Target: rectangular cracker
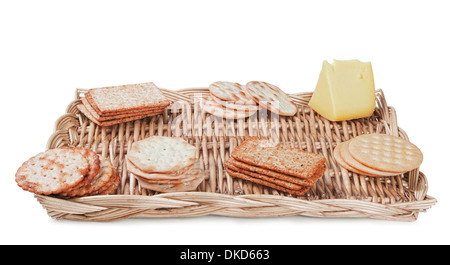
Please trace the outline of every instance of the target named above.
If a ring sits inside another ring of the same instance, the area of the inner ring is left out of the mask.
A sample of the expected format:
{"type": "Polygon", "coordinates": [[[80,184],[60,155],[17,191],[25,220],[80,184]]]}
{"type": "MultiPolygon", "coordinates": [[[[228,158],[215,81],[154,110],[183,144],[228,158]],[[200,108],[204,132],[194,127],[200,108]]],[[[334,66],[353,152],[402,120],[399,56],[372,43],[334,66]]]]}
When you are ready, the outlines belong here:
{"type": "Polygon", "coordinates": [[[303,189],[306,186],[293,183],[280,179],[272,177],[262,174],[241,169],[236,167],[231,164],[227,163],[225,163],[226,167],[231,170],[235,172],[241,173],[251,177],[260,179],[264,181],[270,182],[272,183],[288,189],[297,190],[303,189]]]}
{"type": "Polygon", "coordinates": [[[230,156],[237,160],[251,165],[289,175],[296,177],[308,179],[312,177],[316,171],[324,165],[326,160],[322,155],[304,151],[296,148],[287,147],[278,145],[274,146],[267,140],[258,139],[255,136],[247,139],[235,149],[230,156]]]}
{"type": "Polygon", "coordinates": [[[144,108],[129,110],[117,111],[105,113],[102,114],[99,109],[95,104],[92,98],[89,94],[90,93],[85,93],[85,97],[81,98],[83,104],[88,105],[90,106],[97,115],[104,117],[113,117],[119,115],[126,115],[124,114],[131,116],[136,115],[140,113],[153,110],[157,110],[164,109],[164,108],[157,107],[153,108],[154,107],[148,108],[144,108]]]}
{"type": "Polygon", "coordinates": [[[263,168],[258,167],[244,163],[234,159],[231,157],[225,162],[225,166],[239,172],[241,169],[243,174],[252,175],[249,173],[259,174],[284,181],[290,183],[309,187],[313,186],[317,179],[321,177],[321,175],[312,177],[307,179],[299,178],[284,174],[274,171],[263,168]]]}
{"type": "Polygon", "coordinates": [[[162,113],[142,114],[134,116],[130,116],[126,118],[120,118],[112,120],[104,121],[99,121],[93,117],[91,113],[87,110],[84,104],[78,104],[77,107],[87,118],[95,123],[100,126],[105,127],[111,126],[117,124],[142,119],[148,117],[155,116],[160,114],[162,113]]]}
{"type": "Polygon", "coordinates": [[[102,116],[108,114],[108,113],[127,112],[149,108],[158,108],[158,109],[167,107],[170,103],[168,99],[163,94],[159,88],[151,82],[146,83],[134,84],[96,88],[91,89],[84,95],[94,109],[102,116]]]}
{"type": "Polygon", "coordinates": [[[230,176],[238,178],[245,180],[275,189],[281,191],[300,196],[305,194],[310,188],[311,187],[303,187],[302,189],[298,190],[294,190],[283,187],[278,185],[271,182],[265,181],[261,179],[252,177],[245,174],[234,171],[230,169],[225,170],[230,176]]]}
{"type": "Polygon", "coordinates": [[[100,116],[93,108],[85,98],[82,98],[81,100],[83,104],[86,109],[92,116],[95,120],[101,122],[119,119],[124,118],[126,118],[139,115],[146,115],[159,114],[163,112],[163,109],[148,110],[140,112],[138,112],[127,114],[117,114],[113,116],[100,116]]]}

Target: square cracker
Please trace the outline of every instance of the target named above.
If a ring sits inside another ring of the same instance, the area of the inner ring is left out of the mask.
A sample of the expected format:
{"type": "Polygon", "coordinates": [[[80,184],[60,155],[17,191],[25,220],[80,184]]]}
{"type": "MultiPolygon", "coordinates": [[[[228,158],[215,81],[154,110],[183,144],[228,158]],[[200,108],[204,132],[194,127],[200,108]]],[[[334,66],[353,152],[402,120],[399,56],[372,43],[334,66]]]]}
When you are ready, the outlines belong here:
{"type": "Polygon", "coordinates": [[[310,185],[306,186],[293,183],[290,182],[282,179],[276,178],[266,175],[259,173],[253,172],[243,169],[234,166],[234,165],[227,163],[225,163],[225,164],[227,168],[236,172],[244,174],[251,177],[260,179],[264,181],[270,182],[272,183],[288,189],[297,190],[303,189],[305,187],[311,187],[310,185]]]}
{"type": "Polygon", "coordinates": [[[303,187],[302,189],[296,190],[289,189],[278,185],[271,182],[265,181],[261,179],[252,177],[242,173],[234,171],[230,169],[225,170],[230,176],[238,178],[245,180],[271,188],[281,191],[300,196],[305,194],[310,188],[311,187],[303,187]]]}
{"type": "Polygon", "coordinates": [[[239,161],[255,166],[300,178],[305,178],[307,179],[313,177],[315,172],[321,167],[322,167],[326,160],[322,155],[305,151],[295,148],[287,147],[278,145],[274,146],[267,140],[258,139],[255,136],[247,139],[235,149],[230,156],[239,161]]]}
{"type": "Polygon", "coordinates": [[[119,114],[104,116],[99,115],[95,110],[84,97],[81,100],[83,104],[86,109],[95,120],[99,122],[104,122],[114,120],[136,116],[144,115],[148,115],[150,116],[154,114],[159,114],[163,112],[163,109],[154,109],[137,112],[134,112],[129,114],[123,113],[125,114],[119,114]]]}
{"type": "Polygon", "coordinates": [[[84,105],[85,104],[78,104],[77,107],[87,118],[96,124],[100,126],[106,127],[111,126],[116,124],[128,122],[141,119],[152,116],[154,116],[158,115],[162,113],[140,114],[135,116],[131,116],[124,118],[120,118],[112,120],[104,121],[99,121],[93,117],[93,115],[88,111],[84,105]]]}
{"type": "Polygon", "coordinates": [[[235,159],[231,157],[225,162],[225,166],[233,170],[238,172],[243,169],[242,173],[249,175],[251,175],[250,173],[263,175],[283,181],[295,184],[309,187],[313,186],[317,180],[322,175],[313,177],[307,179],[295,177],[274,171],[244,163],[235,159]]]}
{"type": "Polygon", "coordinates": [[[126,115],[133,116],[143,112],[155,110],[160,110],[166,108],[164,107],[145,107],[137,109],[127,110],[120,110],[112,112],[105,113],[101,113],[100,109],[96,106],[94,101],[90,95],[89,93],[86,93],[84,98],[81,99],[83,103],[87,106],[91,106],[89,107],[93,110],[92,112],[99,116],[106,118],[114,117],[118,115],[126,115]]]}
{"type": "Polygon", "coordinates": [[[140,110],[144,108],[165,108],[170,104],[169,100],[165,97],[159,88],[152,82],[147,83],[133,84],[96,88],[90,89],[86,95],[86,97],[94,108],[98,108],[97,112],[101,115],[123,111],[121,112],[136,110],[140,110]]]}

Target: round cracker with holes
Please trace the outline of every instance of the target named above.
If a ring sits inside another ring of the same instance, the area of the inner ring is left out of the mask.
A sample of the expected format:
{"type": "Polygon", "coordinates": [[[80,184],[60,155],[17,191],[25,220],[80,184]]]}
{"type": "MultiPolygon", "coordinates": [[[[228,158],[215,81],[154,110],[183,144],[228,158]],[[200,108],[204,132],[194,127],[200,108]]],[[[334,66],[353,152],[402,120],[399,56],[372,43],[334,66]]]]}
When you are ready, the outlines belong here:
{"type": "Polygon", "coordinates": [[[384,177],[397,175],[397,173],[380,171],[362,164],[355,160],[349,152],[348,148],[350,141],[346,141],[336,146],[335,151],[335,157],[338,162],[346,169],[362,175],[376,177],[384,177]]]}
{"type": "Polygon", "coordinates": [[[46,195],[59,193],[70,189],[76,186],[83,181],[85,176],[89,171],[89,163],[82,153],[72,149],[66,148],[54,148],[38,154],[28,160],[20,167],[16,173],[15,179],[17,183],[22,189],[38,194],[42,194],[46,195]]]}
{"type": "Polygon", "coordinates": [[[87,196],[87,195],[99,193],[106,189],[110,185],[111,181],[115,175],[115,170],[110,160],[104,157],[99,156],[100,162],[100,168],[97,174],[92,181],[87,184],[82,186],[75,189],[70,190],[66,192],[59,193],[60,196],[67,197],[87,196]]]}
{"type": "Polygon", "coordinates": [[[245,89],[247,93],[251,96],[253,100],[263,107],[271,111],[280,115],[287,116],[294,116],[297,112],[297,107],[286,93],[276,86],[265,82],[257,81],[251,81],[246,84],[245,89]]]}
{"type": "Polygon", "coordinates": [[[379,171],[399,173],[407,172],[415,169],[419,167],[423,160],[423,155],[419,148],[413,144],[399,137],[383,134],[373,133],[375,134],[367,134],[356,137],[349,143],[348,149],[353,158],[362,164],[379,171]]]}
{"type": "Polygon", "coordinates": [[[193,164],[196,158],[196,153],[197,149],[182,138],[162,136],[152,136],[133,143],[130,151],[128,152],[127,157],[136,167],[145,172],[149,172],[154,173],[158,172],[162,173],[167,172],[174,172],[193,164]]]}
{"type": "Polygon", "coordinates": [[[242,85],[238,83],[223,81],[218,81],[213,83],[209,86],[209,90],[211,94],[221,100],[226,101],[232,102],[236,104],[255,104],[251,97],[246,93],[242,85]]]}
{"type": "Polygon", "coordinates": [[[100,169],[100,159],[98,154],[97,154],[93,151],[87,148],[79,147],[63,147],[65,148],[69,148],[79,152],[88,160],[89,166],[89,170],[85,177],[83,181],[79,183],[76,187],[72,188],[74,189],[87,184],[91,182],[98,173],[100,169]]]}
{"type": "Polygon", "coordinates": [[[233,109],[225,107],[217,103],[213,100],[209,98],[202,102],[202,111],[210,114],[217,117],[225,119],[244,119],[250,116],[251,116],[257,112],[257,108],[251,107],[255,105],[240,105],[243,107],[239,110],[233,109]],[[245,106],[250,106],[246,109],[245,106]]]}

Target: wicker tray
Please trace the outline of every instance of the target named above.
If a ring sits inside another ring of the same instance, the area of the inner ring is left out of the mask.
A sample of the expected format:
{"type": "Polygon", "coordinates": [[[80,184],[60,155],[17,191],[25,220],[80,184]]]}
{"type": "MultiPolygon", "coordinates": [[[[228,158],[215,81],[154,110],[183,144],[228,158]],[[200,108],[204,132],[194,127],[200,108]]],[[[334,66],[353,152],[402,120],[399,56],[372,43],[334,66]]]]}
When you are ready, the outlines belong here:
{"type": "MultiPolygon", "coordinates": [[[[210,215],[217,215],[243,217],[266,217],[296,215],[320,217],[358,217],[405,221],[416,220],[419,212],[424,212],[436,203],[436,199],[427,194],[427,178],[421,171],[415,170],[399,176],[378,178],[357,175],[339,167],[332,154],[336,144],[366,132],[376,132],[396,135],[407,139],[406,133],[398,127],[394,108],[387,105],[383,92],[377,89],[377,106],[373,115],[368,118],[339,122],[331,122],[314,113],[307,105],[312,93],[291,94],[290,96],[299,107],[298,113],[293,117],[280,116],[277,122],[264,122],[257,119],[234,120],[216,124],[208,122],[208,116],[194,111],[173,113],[168,109],[161,115],[140,120],[107,127],[100,127],[88,120],[76,107],[86,90],[76,89],[76,98],[67,108],[66,113],[56,121],[54,134],[48,139],[47,148],[53,148],[67,145],[88,147],[100,154],[109,158],[121,174],[121,183],[115,195],[63,199],[52,196],[35,195],[51,218],[93,221],[109,221],[127,218],[168,217],[180,217],[210,215]],[[300,197],[294,196],[242,180],[232,178],[226,173],[223,165],[232,150],[248,136],[266,137],[274,127],[278,132],[280,141],[313,152],[319,152],[325,156],[328,169],[323,176],[309,191],[306,195],[300,197]],[[176,133],[198,148],[198,156],[208,176],[195,192],[157,193],[140,187],[135,177],[127,172],[124,157],[133,142],[152,135],[176,136],[176,133]],[[187,128],[181,124],[178,128],[171,128],[172,121],[179,115],[186,115],[189,119],[203,120],[202,127],[210,134],[200,135],[194,132],[197,127],[187,128]]],[[[162,89],[165,95],[173,102],[185,101],[193,105],[195,96],[210,92],[205,88],[193,88],[174,91],[162,89]]]]}

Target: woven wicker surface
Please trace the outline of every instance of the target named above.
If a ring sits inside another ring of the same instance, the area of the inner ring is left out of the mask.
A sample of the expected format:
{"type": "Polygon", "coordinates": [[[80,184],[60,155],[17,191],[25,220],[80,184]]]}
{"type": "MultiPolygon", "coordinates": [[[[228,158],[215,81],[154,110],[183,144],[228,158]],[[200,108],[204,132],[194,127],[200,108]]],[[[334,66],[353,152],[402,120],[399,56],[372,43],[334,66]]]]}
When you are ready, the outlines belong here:
{"type": "Polygon", "coordinates": [[[367,132],[386,133],[408,139],[407,135],[397,124],[395,109],[387,105],[383,92],[377,89],[377,107],[372,117],[340,122],[331,122],[318,115],[307,106],[312,93],[291,94],[290,96],[300,109],[294,117],[279,116],[275,119],[248,118],[244,120],[220,121],[207,114],[201,114],[195,106],[197,97],[209,93],[207,88],[194,88],[175,91],[163,89],[163,93],[172,103],[172,108],[167,108],[162,115],[107,127],[97,126],[80,113],[76,107],[86,90],[76,90],[76,98],[67,108],[66,113],[56,121],[54,134],[48,139],[47,149],[68,145],[87,147],[110,159],[121,174],[121,183],[115,195],[65,199],[49,196],[35,195],[51,217],[76,220],[109,221],[127,218],[170,217],[198,216],[212,214],[216,215],[246,217],[267,217],[293,215],[321,217],[359,217],[406,221],[416,220],[419,212],[424,212],[435,204],[437,200],[427,194],[427,178],[421,171],[415,170],[399,176],[378,178],[362,176],[349,172],[339,166],[333,156],[333,150],[336,144],[367,132]],[[297,197],[239,179],[233,179],[225,172],[224,163],[231,153],[246,137],[255,136],[265,138],[275,136],[282,143],[308,151],[320,153],[326,157],[327,171],[305,196],[297,197]],[[151,135],[180,136],[198,148],[197,155],[208,175],[195,192],[166,193],[162,194],[141,188],[133,175],[127,172],[124,157],[132,143],[151,135]]]}

